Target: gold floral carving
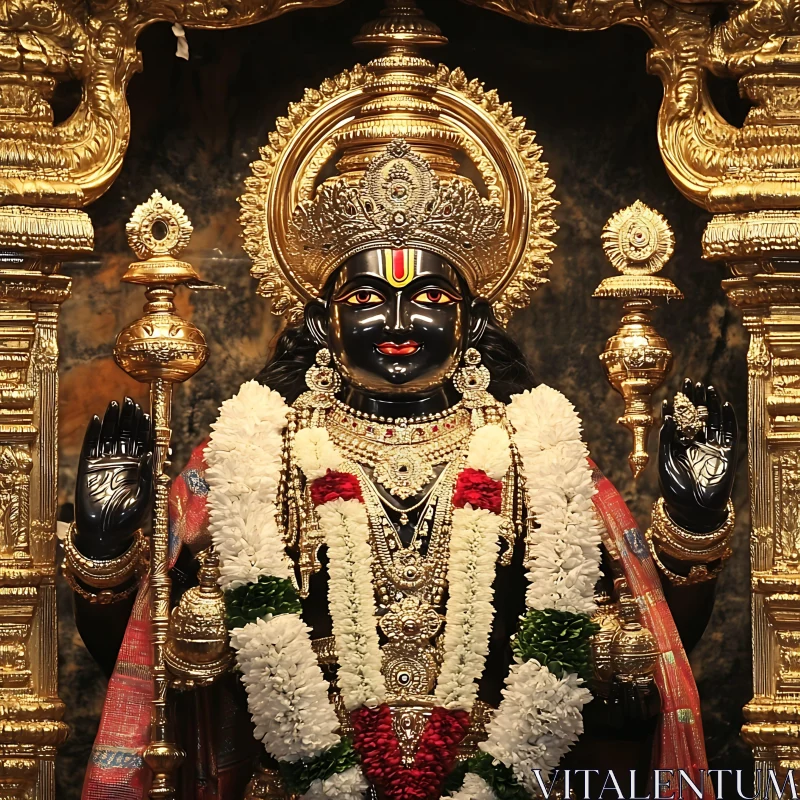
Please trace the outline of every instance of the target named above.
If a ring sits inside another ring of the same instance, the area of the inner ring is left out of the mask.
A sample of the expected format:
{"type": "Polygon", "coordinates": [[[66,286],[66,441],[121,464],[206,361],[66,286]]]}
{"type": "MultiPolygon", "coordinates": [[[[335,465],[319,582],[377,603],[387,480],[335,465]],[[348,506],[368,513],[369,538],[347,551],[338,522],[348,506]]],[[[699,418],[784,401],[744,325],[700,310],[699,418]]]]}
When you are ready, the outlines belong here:
{"type": "Polygon", "coordinates": [[[780,514],[780,527],[775,556],[779,563],[785,568],[791,566],[796,567],[800,565],[800,452],[792,451],[783,455],[780,460],[780,468],[781,478],[780,487],[781,491],[780,514]]]}

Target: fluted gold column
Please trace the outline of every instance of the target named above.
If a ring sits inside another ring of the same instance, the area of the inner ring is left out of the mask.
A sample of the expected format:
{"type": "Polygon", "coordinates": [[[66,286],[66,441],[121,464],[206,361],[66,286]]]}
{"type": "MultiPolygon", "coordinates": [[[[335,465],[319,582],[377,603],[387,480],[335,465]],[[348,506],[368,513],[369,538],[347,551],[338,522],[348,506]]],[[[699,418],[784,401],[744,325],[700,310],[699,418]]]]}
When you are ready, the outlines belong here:
{"type": "Polygon", "coordinates": [[[57,644],[55,578],[58,356],[56,329],[60,303],[69,296],[70,280],[55,273],[53,261],[5,252],[0,255],[0,710],[0,798],[54,798],[56,747],[66,738],[67,728],[61,720],[64,708],[57,695],[57,644]]]}
{"type": "Polygon", "coordinates": [[[753,747],[757,768],[762,769],[762,791],[767,793],[767,769],[776,769],[782,776],[790,769],[800,769],[800,546],[800,251],[800,212],[784,211],[715,216],[706,233],[704,243],[707,257],[726,259],[734,276],[723,283],[730,300],[742,310],[744,323],[751,335],[748,357],[749,387],[749,457],[752,527],[750,536],[754,697],[745,709],[744,739],[753,747]]]}

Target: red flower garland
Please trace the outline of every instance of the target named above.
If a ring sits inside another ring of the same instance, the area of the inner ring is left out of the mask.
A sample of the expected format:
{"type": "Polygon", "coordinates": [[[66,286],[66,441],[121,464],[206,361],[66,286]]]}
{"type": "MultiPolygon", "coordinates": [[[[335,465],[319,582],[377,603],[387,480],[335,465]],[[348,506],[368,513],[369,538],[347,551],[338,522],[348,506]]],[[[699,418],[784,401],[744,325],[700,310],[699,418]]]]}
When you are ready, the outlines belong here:
{"type": "MultiPolygon", "coordinates": [[[[373,784],[379,787],[388,800],[434,800],[439,797],[442,786],[455,765],[458,746],[467,733],[470,723],[469,713],[463,710],[449,710],[438,706],[433,708],[422,735],[411,767],[403,767],[400,747],[393,727],[391,710],[386,703],[373,708],[362,707],[351,712],[354,748],[360,756],[364,775],[373,784]]],[[[464,508],[467,504],[476,509],[485,509],[500,515],[502,503],[502,482],[490,478],[484,471],[468,468],[459,473],[453,499],[454,508],[464,508]]],[[[355,475],[328,469],[327,474],[311,482],[311,497],[315,507],[337,499],[364,501],[359,480],[355,475]]]]}
{"type": "Polygon", "coordinates": [[[363,771],[368,780],[380,788],[389,800],[432,800],[439,797],[441,788],[455,763],[458,746],[466,734],[470,723],[469,714],[464,710],[451,711],[442,707],[434,708],[423,732],[413,764],[410,768],[402,766],[401,752],[392,724],[391,712],[387,704],[372,709],[364,707],[352,712],[351,719],[354,728],[353,745],[361,757],[363,771]]]}
{"type": "Polygon", "coordinates": [[[344,500],[356,499],[360,502],[364,502],[359,480],[354,474],[335,471],[328,469],[327,474],[313,481],[311,485],[311,492],[312,502],[315,507],[340,498],[344,500]]]}
{"type": "Polygon", "coordinates": [[[501,514],[502,498],[502,481],[492,479],[482,470],[466,468],[459,474],[453,498],[453,505],[457,508],[463,508],[468,504],[474,509],[485,509],[497,514],[501,514]]]}

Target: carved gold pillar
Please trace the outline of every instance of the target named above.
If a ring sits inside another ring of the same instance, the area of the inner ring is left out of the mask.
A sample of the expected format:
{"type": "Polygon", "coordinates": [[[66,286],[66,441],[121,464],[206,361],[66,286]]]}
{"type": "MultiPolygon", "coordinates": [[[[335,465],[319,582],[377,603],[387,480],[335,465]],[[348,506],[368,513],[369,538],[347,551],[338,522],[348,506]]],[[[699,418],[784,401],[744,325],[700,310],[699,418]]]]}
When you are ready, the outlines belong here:
{"type": "Polygon", "coordinates": [[[70,280],[53,272],[55,265],[50,259],[19,256],[8,251],[0,254],[0,710],[0,798],[54,798],[54,762],[57,746],[66,738],[67,728],[61,720],[64,708],[57,695],[57,647],[55,573],[58,357],[56,334],[59,305],[69,296],[70,280]]]}
{"type": "Polygon", "coordinates": [[[800,769],[800,508],[800,250],[800,212],[779,212],[716,216],[710,224],[703,243],[708,257],[725,258],[734,276],[723,283],[731,301],[742,310],[744,323],[749,332],[748,371],[749,461],[752,527],[751,536],[752,647],[754,698],[745,708],[744,739],[753,747],[757,770],[762,769],[762,785],[757,787],[768,796],[767,769],[776,769],[782,776],[790,769],[800,769]]]}

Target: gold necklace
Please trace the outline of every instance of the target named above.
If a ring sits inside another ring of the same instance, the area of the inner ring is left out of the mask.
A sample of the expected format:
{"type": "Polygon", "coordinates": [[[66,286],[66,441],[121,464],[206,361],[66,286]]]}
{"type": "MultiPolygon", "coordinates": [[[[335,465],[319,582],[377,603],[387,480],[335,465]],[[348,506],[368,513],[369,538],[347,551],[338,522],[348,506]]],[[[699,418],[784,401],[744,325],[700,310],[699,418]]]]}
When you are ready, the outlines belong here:
{"type": "Polygon", "coordinates": [[[418,494],[434,477],[433,467],[449,461],[465,446],[470,434],[470,412],[459,403],[446,411],[423,418],[389,419],[357,413],[337,400],[336,407],[328,414],[326,424],[333,443],[349,458],[372,469],[372,478],[394,496],[403,500],[418,494]]]}
{"type": "MultiPolygon", "coordinates": [[[[409,524],[408,514],[418,509],[427,503],[438,484],[441,479],[441,472],[429,490],[424,495],[421,499],[412,505],[407,507],[399,507],[390,502],[387,498],[376,491],[376,494],[384,507],[393,511],[399,515],[399,523],[401,527],[409,524]]],[[[414,538],[415,540],[420,526],[415,526],[414,538]]],[[[370,487],[374,489],[374,483],[367,477],[370,487]]]]}
{"type": "Polygon", "coordinates": [[[413,546],[406,547],[402,544],[375,488],[366,477],[363,467],[353,462],[352,466],[365,488],[364,499],[369,521],[371,542],[375,558],[373,564],[375,586],[380,604],[385,608],[407,596],[416,596],[433,606],[441,605],[446,583],[446,578],[453,493],[463,457],[459,455],[446,466],[428,498],[428,504],[416,527],[413,546]],[[420,541],[427,537],[428,544],[425,556],[420,551],[420,541]],[[423,528],[428,530],[425,536],[420,536],[423,528]]]}

